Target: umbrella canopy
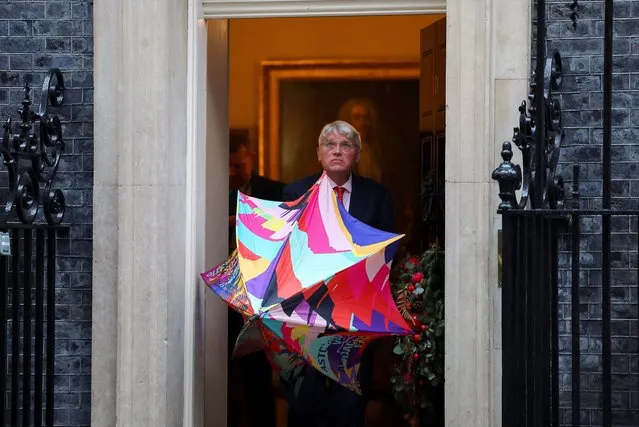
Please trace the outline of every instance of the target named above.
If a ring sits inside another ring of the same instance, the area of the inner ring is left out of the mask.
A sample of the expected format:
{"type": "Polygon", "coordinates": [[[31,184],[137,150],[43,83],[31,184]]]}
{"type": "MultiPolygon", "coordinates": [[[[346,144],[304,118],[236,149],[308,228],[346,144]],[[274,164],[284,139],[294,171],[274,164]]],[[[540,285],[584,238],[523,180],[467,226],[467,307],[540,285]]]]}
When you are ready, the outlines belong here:
{"type": "Polygon", "coordinates": [[[207,285],[247,320],[238,338],[234,351],[234,357],[264,348],[276,371],[287,381],[292,381],[304,364],[309,364],[327,376],[354,390],[359,391],[358,371],[361,354],[369,341],[384,335],[413,333],[397,309],[390,290],[389,277],[391,262],[402,236],[374,229],[350,216],[336,197],[324,173],[304,195],[294,202],[265,201],[239,193],[236,220],[237,250],[222,264],[202,274],[207,285]]]}

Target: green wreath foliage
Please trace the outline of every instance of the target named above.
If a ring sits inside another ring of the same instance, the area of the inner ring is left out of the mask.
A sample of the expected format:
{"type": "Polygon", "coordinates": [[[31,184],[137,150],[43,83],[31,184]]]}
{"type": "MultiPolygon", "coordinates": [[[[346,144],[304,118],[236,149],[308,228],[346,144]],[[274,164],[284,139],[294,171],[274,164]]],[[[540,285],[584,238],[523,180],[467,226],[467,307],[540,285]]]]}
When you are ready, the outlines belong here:
{"type": "Polygon", "coordinates": [[[393,350],[397,360],[391,380],[395,400],[401,405],[406,420],[414,420],[432,405],[429,397],[432,390],[443,382],[444,370],[444,254],[442,250],[431,248],[420,255],[408,255],[394,267],[391,277],[392,291],[400,312],[415,331],[414,335],[397,338],[393,350]]]}

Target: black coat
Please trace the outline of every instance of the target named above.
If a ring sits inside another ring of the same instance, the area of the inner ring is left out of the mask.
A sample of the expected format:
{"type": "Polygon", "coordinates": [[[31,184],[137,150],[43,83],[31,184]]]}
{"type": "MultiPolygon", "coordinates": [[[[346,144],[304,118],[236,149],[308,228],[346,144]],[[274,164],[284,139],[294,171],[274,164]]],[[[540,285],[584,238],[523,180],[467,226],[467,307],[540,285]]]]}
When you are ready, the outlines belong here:
{"type": "MultiPolygon", "coordinates": [[[[275,401],[271,383],[272,371],[264,352],[260,351],[237,359],[229,363],[239,364],[241,373],[238,377],[234,376],[229,377],[230,381],[240,381],[243,387],[251,425],[257,425],[258,418],[264,427],[275,426],[275,401]]],[[[250,190],[250,196],[266,200],[281,201],[284,184],[255,174],[251,177],[250,190]]],[[[242,315],[229,307],[228,312],[228,354],[230,359],[237,338],[244,323],[242,315]]],[[[238,191],[229,191],[229,215],[236,215],[238,191]]],[[[229,227],[229,253],[235,248],[235,227],[229,227]]],[[[230,370],[230,376],[234,371],[230,370]]]]}
{"type": "MultiPolygon", "coordinates": [[[[368,225],[381,230],[389,232],[395,232],[393,208],[389,191],[382,185],[370,179],[353,174],[352,179],[352,191],[350,200],[349,211],[350,215],[362,222],[368,225]]],[[[288,185],[284,188],[283,195],[284,201],[292,201],[302,196],[317,180],[321,175],[317,174],[302,179],[288,185]]]]}
{"type": "MultiPolygon", "coordinates": [[[[317,370],[307,367],[301,378],[301,384],[295,393],[292,384],[282,384],[289,401],[288,427],[363,427],[366,404],[370,390],[373,366],[372,353],[376,343],[374,342],[369,345],[361,359],[360,372],[360,379],[364,396],[360,396],[340,385],[329,380],[317,370]]],[[[353,175],[349,212],[356,219],[372,227],[389,232],[395,232],[392,202],[389,191],[379,183],[364,177],[353,175]]],[[[319,178],[320,173],[297,181],[285,187],[283,197],[285,201],[293,201],[303,195],[319,178]]]]}

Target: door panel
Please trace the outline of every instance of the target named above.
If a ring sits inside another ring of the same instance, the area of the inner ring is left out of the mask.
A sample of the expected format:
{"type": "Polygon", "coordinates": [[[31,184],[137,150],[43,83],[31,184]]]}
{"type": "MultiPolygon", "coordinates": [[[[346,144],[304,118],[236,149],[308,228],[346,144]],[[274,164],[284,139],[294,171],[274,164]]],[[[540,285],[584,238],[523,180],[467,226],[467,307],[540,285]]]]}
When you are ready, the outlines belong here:
{"type": "Polygon", "coordinates": [[[436,134],[445,130],[445,112],[446,104],[445,97],[446,53],[446,19],[444,18],[435,23],[435,39],[434,43],[435,47],[434,56],[434,99],[435,119],[434,121],[436,134]]]}
{"type": "Polygon", "coordinates": [[[420,127],[421,143],[422,211],[423,227],[422,240],[422,247],[425,249],[436,242],[443,248],[444,242],[444,175],[446,108],[446,95],[445,91],[446,71],[446,17],[434,22],[421,30],[420,41],[421,56],[420,69],[420,127]]]}
{"type": "Polygon", "coordinates": [[[445,89],[446,67],[446,18],[442,18],[421,30],[420,39],[421,60],[420,65],[420,132],[434,133],[445,130],[445,89]]]}
{"type": "Polygon", "coordinates": [[[435,31],[434,24],[420,30],[420,48],[421,52],[420,67],[420,97],[419,101],[420,107],[420,132],[432,131],[435,105],[434,89],[435,69],[435,31]]]}

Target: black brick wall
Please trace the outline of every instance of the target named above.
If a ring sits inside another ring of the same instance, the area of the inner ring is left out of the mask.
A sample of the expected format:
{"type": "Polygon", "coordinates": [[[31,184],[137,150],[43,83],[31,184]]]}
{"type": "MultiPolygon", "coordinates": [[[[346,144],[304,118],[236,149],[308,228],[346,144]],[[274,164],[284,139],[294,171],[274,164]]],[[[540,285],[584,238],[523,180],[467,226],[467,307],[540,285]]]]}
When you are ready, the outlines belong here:
{"type": "Polygon", "coordinates": [[[57,426],[90,426],[91,312],[93,142],[93,60],[92,1],[40,1],[0,0],[0,120],[5,121],[8,116],[18,120],[17,110],[23,97],[22,85],[25,77],[32,79],[36,97],[43,78],[50,67],[59,67],[64,73],[66,88],[65,106],[54,111],[61,112],[66,148],[61,164],[58,184],[64,191],[68,207],[65,222],[71,226],[69,234],[62,236],[58,246],[58,267],[56,325],[56,376],[55,417],[57,426]]]}
{"type": "MultiPolygon", "coordinates": [[[[594,209],[601,208],[602,186],[602,161],[603,19],[603,1],[579,0],[577,28],[573,28],[570,18],[572,1],[547,0],[547,25],[548,52],[559,51],[563,59],[564,80],[561,91],[564,123],[566,135],[560,161],[562,174],[567,180],[566,190],[570,193],[573,164],[581,164],[581,207],[594,209]]],[[[618,217],[612,220],[611,326],[612,332],[612,386],[613,426],[639,426],[638,369],[639,365],[638,346],[637,238],[638,226],[636,218],[618,217]]],[[[639,209],[639,45],[639,1],[615,1],[612,159],[612,209],[639,209]]],[[[601,221],[598,217],[582,218],[580,300],[581,326],[581,426],[597,426],[602,424],[601,255],[601,221]]],[[[571,423],[570,397],[571,383],[571,344],[570,340],[571,298],[570,246],[567,238],[562,243],[563,252],[560,261],[560,329],[562,333],[560,345],[560,391],[563,409],[561,417],[566,426],[571,423]]]]}

